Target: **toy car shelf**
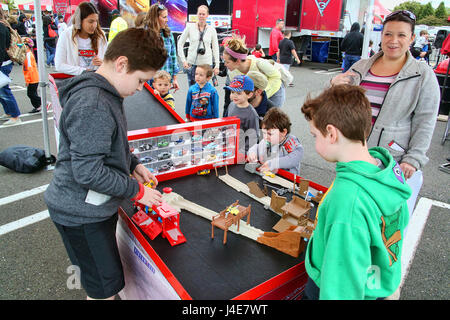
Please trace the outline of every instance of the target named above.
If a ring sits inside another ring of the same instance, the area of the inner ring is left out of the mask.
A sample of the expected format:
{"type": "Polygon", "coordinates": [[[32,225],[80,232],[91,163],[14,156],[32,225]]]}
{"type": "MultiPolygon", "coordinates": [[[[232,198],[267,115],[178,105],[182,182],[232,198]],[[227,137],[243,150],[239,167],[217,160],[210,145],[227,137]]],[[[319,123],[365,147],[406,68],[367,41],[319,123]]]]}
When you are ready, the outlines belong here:
{"type": "Polygon", "coordinates": [[[128,138],[131,150],[149,170],[157,176],[158,180],[162,181],[195,173],[204,169],[211,169],[220,164],[236,164],[238,148],[240,122],[238,118],[229,117],[189,123],[185,123],[132,131],[128,131],[128,138]]]}

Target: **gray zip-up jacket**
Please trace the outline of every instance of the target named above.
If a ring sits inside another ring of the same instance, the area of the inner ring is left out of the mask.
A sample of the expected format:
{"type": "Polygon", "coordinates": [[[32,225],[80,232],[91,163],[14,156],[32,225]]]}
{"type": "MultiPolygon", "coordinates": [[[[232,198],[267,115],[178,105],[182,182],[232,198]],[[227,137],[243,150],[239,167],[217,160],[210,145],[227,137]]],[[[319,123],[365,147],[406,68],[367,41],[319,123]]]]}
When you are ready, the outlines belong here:
{"type": "MultiPolygon", "coordinates": [[[[368,147],[380,146],[388,149],[396,161],[409,163],[420,171],[429,160],[426,154],[430,145],[437,118],[440,98],[440,91],[438,81],[432,69],[426,63],[418,61],[407,51],[407,61],[399,73],[395,81],[391,84],[382,104],[380,111],[368,139],[368,147]],[[401,148],[394,148],[389,145],[392,140],[401,148]]],[[[350,69],[357,74],[357,85],[364,78],[373,64],[383,53],[379,52],[369,59],[363,59],[355,63],[350,69]]]]}
{"type": "Polygon", "coordinates": [[[120,202],[127,198],[132,198],[139,192],[139,183],[129,176],[138,163],[138,159],[130,153],[127,137],[127,125],[122,104],[123,99],[112,85],[102,76],[93,72],[86,72],[78,76],[67,80],[59,90],[60,98],[63,109],[60,119],[59,129],[60,133],[59,150],[53,178],[44,195],[52,220],[62,225],[69,226],[99,222],[107,219],[116,213],[120,202]]]}
{"type": "Polygon", "coordinates": [[[265,163],[267,160],[270,171],[275,171],[281,168],[296,175],[300,175],[300,165],[303,154],[303,148],[298,138],[290,134],[288,134],[284,140],[280,144],[274,145],[269,145],[265,139],[254,145],[249,149],[248,154],[252,153],[256,154],[260,163],[265,163]]]}

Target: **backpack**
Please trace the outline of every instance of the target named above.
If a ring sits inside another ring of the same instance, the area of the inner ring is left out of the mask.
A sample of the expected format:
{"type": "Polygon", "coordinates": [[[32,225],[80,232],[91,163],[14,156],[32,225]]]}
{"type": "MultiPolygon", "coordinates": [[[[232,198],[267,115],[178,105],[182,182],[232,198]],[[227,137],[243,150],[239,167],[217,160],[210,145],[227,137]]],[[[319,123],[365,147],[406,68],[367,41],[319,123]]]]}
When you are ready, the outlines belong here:
{"type": "Polygon", "coordinates": [[[271,59],[267,59],[280,73],[282,82],[283,82],[285,86],[288,86],[293,80],[293,75],[280,64],[271,59]]]}
{"type": "Polygon", "coordinates": [[[46,159],[44,150],[37,148],[27,146],[23,145],[17,145],[8,148],[0,152],[0,165],[10,169],[16,172],[23,173],[30,173],[35,172],[43,168],[46,164],[46,159]]]}
{"type": "Polygon", "coordinates": [[[8,24],[7,28],[8,27],[10,31],[11,40],[9,48],[6,51],[11,60],[19,64],[23,64],[26,58],[27,48],[25,44],[23,43],[22,39],[18,33],[15,29],[12,29],[8,24]]]}

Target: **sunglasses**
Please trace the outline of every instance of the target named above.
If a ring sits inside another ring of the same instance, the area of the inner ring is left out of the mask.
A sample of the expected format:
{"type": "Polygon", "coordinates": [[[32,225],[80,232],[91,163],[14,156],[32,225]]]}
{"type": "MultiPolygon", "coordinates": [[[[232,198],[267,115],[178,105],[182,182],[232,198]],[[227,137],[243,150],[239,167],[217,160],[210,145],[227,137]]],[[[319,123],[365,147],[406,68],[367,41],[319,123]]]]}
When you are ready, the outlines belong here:
{"type": "Polygon", "coordinates": [[[158,4],[158,10],[160,11],[167,10],[165,6],[161,4],[158,4]]]}
{"type": "Polygon", "coordinates": [[[390,18],[400,14],[405,16],[413,21],[416,21],[416,16],[411,12],[407,10],[399,10],[394,12],[393,12],[386,17],[385,20],[388,20],[390,18]]]}

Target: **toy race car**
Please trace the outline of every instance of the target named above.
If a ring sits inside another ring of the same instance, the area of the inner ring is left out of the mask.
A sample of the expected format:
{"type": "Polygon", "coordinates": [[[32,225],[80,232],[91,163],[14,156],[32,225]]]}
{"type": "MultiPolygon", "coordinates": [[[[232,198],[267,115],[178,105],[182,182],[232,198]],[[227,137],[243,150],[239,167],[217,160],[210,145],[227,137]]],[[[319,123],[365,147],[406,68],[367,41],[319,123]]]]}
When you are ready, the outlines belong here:
{"type": "Polygon", "coordinates": [[[270,177],[273,178],[275,177],[275,174],[269,171],[265,171],[264,174],[265,175],[270,177]]]}
{"type": "Polygon", "coordinates": [[[163,141],[159,141],[158,144],[158,148],[167,147],[169,145],[169,141],[165,140],[161,140],[163,141]]]}
{"type": "Polygon", "coordinates": [[[164,164],[160,166],[158,170],[159,172],[163,172],[167,171],[171,169],[171,166],[168,164],[164,164]]]}
{"type": "Polygon", "coordinates": [[[148,151],[152,149],[154,147],[151,144],[147,143],[145,143],[138,147],[139,151],[143,152],[144,151],[148,151]]]}
{"type": "Polygon", "coordinates": [[[155,159],[153,157],[149,156],[145,156],[145,157],[139,159],[142,164],[146,164],[154,161],[155,159]]]}
{"type": "Polygon", "coordinates": [[[158,156],[158,160],[162,160],[171,158],[171,153],[166,151],[165,152],[159,153],[158,156]]]}
{"type": "Polygon", "coordinates": [[[199,171],[198,170],[197,175],[206,175],[210,173],[210,170],[208,169],[204,169],[199,171]]]}

